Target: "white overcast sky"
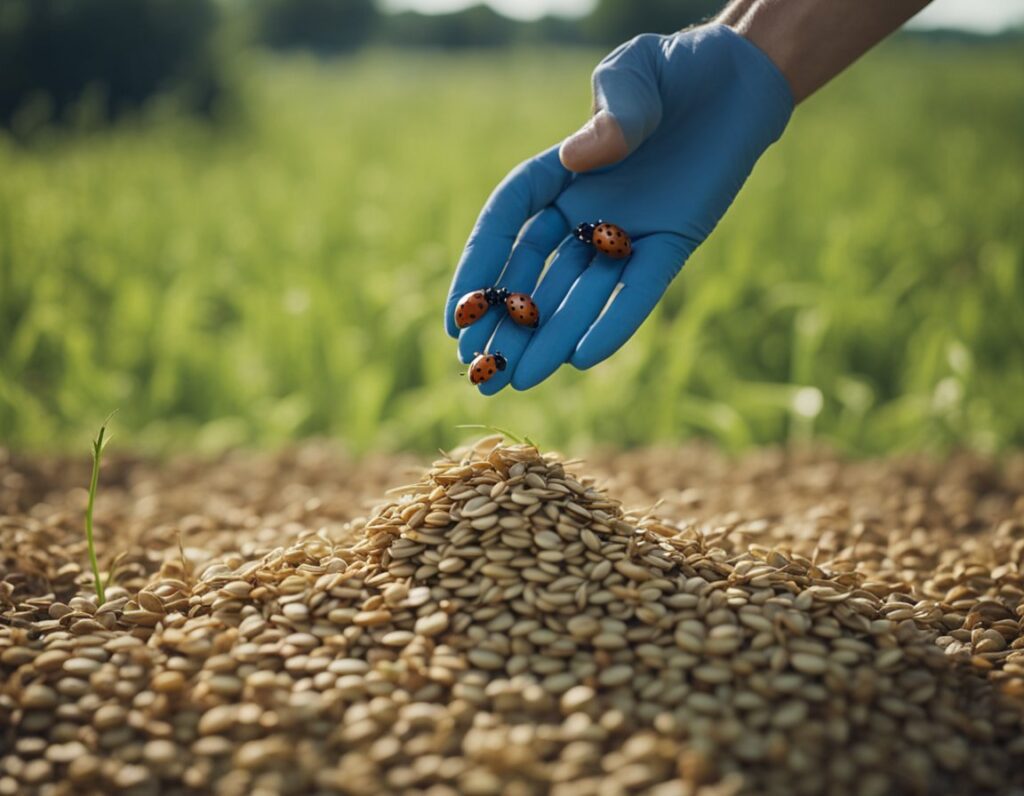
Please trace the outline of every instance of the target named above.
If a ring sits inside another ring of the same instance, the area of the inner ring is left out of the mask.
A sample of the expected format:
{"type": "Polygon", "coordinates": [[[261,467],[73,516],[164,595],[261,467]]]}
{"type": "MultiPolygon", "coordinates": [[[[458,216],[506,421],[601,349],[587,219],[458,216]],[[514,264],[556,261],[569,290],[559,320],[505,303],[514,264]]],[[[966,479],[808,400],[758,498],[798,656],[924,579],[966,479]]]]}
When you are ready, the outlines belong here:
{"type": "MultiPolygon", "coordinates": [[[[1024,0],[935,0],[911,22],[911,26],[921,28],[954,27],[983,32],[995,32],[1007,27],[1024,23],[1024,0]]],[[[487,4],[506,15],[523,19],[533,19],[549,13],[570,16],[586,14],[595,4],[596,0],[486,0],[487,4]]],[[[382,0],[383,6],[389,10],[414,9],[430,13],[450,11],[477,4],[480,0],[382,0]]]]}

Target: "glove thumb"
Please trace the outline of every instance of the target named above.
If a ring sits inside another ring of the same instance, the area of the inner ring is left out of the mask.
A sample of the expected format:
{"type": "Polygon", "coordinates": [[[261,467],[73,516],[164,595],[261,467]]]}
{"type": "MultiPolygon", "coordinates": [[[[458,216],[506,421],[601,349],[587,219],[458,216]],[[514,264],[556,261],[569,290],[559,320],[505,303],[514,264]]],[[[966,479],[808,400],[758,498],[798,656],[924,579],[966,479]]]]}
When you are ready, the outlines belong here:
{"type": "Polygon", "coordinates": [[[648,34],[631,40],[607,56],[595,70],[593,76],[594,114],[585,124],[562,143],[559,153],[563,166],[574,172],[583,172],[617,163],[629,155],[657,128],[662,116],[662,106],[657,77],[659,49],[657,42],[661,37],[648,34]]]}

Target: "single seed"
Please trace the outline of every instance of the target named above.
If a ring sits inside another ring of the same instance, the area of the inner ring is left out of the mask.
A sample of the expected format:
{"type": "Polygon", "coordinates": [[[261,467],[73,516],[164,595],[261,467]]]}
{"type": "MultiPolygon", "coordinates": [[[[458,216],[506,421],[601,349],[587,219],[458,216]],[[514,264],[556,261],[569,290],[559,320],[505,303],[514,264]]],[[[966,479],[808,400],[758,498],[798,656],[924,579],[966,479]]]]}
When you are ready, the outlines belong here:
{"type": "Polygon", "coordinates": [[[827,661],[822,657],[806,653],[796,653],[790,657],[791,665],[798,671],[807,674],[823,674],[827,669],[827,661]]]}
{"type": "Polygon", "coordinates": [[[449,618],[447,614],[443,612],[435,612],[417,620],[415,627],[415,632],[420,635],[431,637],[438,635],[446,630],[449,624],[449,618]]]}
{"type": "Polygon", "coordinates": [[[505,661],[501,656],[490,650],[478,648],[470,650],[468,654],[469,661],[474,665],[482,669],[491,670],[501,669],[505,661]]]}

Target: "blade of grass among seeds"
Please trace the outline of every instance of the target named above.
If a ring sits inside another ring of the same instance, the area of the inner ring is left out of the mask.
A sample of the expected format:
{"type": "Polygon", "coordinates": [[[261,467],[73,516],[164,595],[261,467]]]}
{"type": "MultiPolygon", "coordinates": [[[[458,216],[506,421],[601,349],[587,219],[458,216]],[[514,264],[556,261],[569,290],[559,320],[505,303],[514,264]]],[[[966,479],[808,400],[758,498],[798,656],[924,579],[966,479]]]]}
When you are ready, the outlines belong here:
{"type": "Polygon", "coordinates": [[[511,441],[520,444],[529,445],[537,449],[537,444],[525,435],[520,436],[500,427],[486,424],[460,424],[455,427],[461,429],[485,430],[502,435],[511,441]]]}
{"type": "MultiPolygon", "coordinates": [[[[100,468],[103,450],[109,442],[109,438],[106,434],[107,426],[115,413],[111,413],[104,421],[100,428],[97,438],[92,442],[92,468],[85,521],[85,525],[88,553],[94,581],[99,606],[105,602],[105,584],[100,574],[94,539],[93,513],[98,486],[100,468]]],[[[118,559],[115,559],[108,581],[112,575],[118,559]]]]}

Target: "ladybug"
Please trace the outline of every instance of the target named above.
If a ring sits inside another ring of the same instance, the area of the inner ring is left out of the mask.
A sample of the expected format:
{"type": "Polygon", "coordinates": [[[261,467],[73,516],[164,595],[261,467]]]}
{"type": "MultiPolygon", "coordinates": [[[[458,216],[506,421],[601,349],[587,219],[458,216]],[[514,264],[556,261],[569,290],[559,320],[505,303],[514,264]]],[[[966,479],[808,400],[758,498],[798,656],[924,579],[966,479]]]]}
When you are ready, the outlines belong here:
{"type": "Polygon", "coordinates": [[[535,328],[539,325],[539,311],[535,303],[529,295],[521,293],[510,293],[505,300],[506,309],[513,321],[520,325],[535,328]]]}
{"type": "Polygon", "coordinates": [[[455,312],[455,321],[458,328],[465,328],[480,319],[487,311],[490,305],[485,290],[478,290],[466,294],[459,300],[455,312]]]}
{"type": "Polygon", "coordinates": [[[507,366],[507,360],[499,351],[492,354],[484,354],[478,353],[470,364],[468,373],[471,383],[476,384],[484,383],[494,376],[499,371],[503,371],[507,366]]]}
{"type": "Polygon", "coordinates": [[[458,328],[464,328],[478,321],[487,311],[489,307],[503,302],[512,318],[518,324],[535,328],[539,323],[539,311],[529,295],[522,293],[511,293],[504,287],[490,287],[465,294],[458,302],[455,312],[455,321],[458,328]]]}
{"type": "Polygon", "coordinates": [[[601,252],[614,259],[622,259],[630,256],[632,250],[630,237],[623,229],[614,224],[600,220],[595,223],[583,222],[573,231],[576,238],[585,243],[592,244],[601,252]]]}

